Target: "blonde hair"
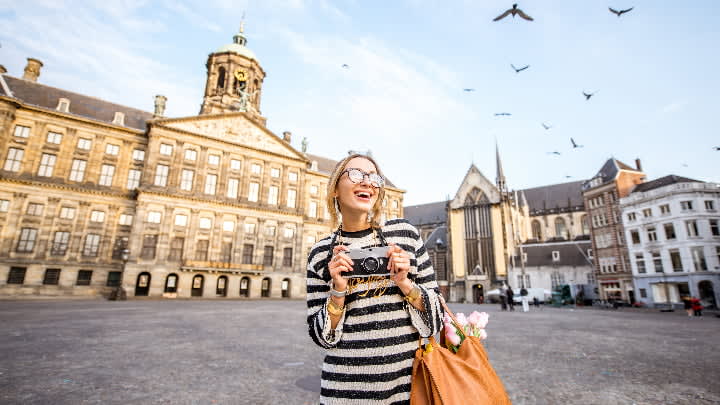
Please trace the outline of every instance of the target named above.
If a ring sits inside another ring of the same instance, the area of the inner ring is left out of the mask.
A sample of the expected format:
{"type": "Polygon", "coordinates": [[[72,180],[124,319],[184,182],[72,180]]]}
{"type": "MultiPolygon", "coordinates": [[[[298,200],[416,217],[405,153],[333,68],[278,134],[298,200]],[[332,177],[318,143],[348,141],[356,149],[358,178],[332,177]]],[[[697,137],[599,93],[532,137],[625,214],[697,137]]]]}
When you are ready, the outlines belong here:
{"type": "MultiPolygon", "coordinates": [[[[334,196],[338,182],[349,161],[355,158],[362,158],[371,162],[375,167],[378,174],[384,177],[376,161],[369,156],[362,154],[351,154],[337,163],[330,177],[327,187],[326,200],[327,208],[331,218],[332,229],[339,225],[339,219],[336,210],[340,210],[338,205],[337,209],[334,196]]],[[[380,227],[380,221],[382,205],[385,195],[385,191],[384,187],[377,188],[377,199],[369,214],[371,217],[370,223],[373,228],[380,227]]]]}

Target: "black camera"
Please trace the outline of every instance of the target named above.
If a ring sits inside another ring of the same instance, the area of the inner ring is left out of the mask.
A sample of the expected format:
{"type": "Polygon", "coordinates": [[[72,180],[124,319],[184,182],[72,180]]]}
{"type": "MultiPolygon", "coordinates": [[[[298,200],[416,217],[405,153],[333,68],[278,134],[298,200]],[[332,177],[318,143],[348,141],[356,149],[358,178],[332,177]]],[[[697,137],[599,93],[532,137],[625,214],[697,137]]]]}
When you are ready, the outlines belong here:
{"type": "Polygon", "coordinates": [[[390,246],[383,246],[381,247],[371,247],[360,249],[352,249],[348,252],[348,256],[353,260],[353,272],[343,273],[343,277],[358,277],[385,276],[389,276],[387,252],[390,250],[390,246]]]}

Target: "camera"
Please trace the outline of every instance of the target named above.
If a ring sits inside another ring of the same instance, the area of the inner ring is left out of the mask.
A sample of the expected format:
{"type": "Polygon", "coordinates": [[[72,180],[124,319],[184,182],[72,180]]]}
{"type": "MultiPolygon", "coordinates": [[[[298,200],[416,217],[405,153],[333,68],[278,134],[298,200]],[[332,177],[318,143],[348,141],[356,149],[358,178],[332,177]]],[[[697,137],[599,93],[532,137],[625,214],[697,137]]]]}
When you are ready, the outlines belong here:
{"type": "Polygon", "coordinates": [[[352,249],[348,252],[348,256],[353,260],[353,271],[348,273],[343,273],[343,277],[358,277],[385,276],[389,275],[387,254],[391,246],[383,246],[381,247],[371,247],[360,249],[352,249]]]}

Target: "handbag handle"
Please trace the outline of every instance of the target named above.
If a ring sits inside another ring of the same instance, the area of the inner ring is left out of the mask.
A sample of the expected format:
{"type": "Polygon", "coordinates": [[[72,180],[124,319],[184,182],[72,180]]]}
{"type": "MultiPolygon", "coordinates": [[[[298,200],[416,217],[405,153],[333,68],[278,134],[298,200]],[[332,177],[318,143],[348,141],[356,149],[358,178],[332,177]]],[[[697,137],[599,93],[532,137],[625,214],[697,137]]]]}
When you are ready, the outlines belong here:
{"type": "MultiPolygon", "coordinates": [[[[441,293],[438,292],[437,294],[441,305],[443,309],[450,317],[454,325],[460,332],[464,334],[464,329],[457,320],[453,312],[449,308],[446,303],[444,298],[441,293]]],[[[429,336],[429,344],[433,345],[436,344],[433,336],[429,336]]],[[[422,337],[419,337],[419,347],[421,348],[423,347],[422,342],[422,337]]]]}

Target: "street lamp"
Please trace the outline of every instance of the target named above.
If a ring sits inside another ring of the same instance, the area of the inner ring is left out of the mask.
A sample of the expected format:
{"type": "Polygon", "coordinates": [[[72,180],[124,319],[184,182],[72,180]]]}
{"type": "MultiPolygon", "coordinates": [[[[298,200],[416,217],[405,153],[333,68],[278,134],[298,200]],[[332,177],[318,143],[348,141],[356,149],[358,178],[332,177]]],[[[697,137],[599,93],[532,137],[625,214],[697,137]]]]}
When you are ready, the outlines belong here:
{"type": "Polygon", "coordinates": [[[117,287],[111,294],[109,298],[111,300],[126,300],[127,296],[126,292],[123,287],[123,281],[125,270],[126,264],[130,256],[130,252],[127,248],[122,250],[121,254],[122,266],[120,276],[119,283],[117,287]]]}

